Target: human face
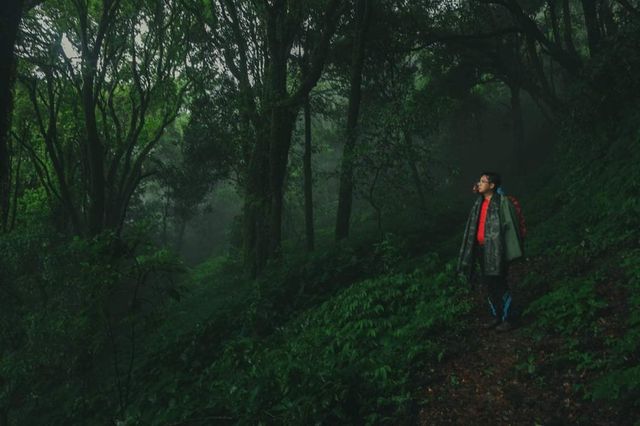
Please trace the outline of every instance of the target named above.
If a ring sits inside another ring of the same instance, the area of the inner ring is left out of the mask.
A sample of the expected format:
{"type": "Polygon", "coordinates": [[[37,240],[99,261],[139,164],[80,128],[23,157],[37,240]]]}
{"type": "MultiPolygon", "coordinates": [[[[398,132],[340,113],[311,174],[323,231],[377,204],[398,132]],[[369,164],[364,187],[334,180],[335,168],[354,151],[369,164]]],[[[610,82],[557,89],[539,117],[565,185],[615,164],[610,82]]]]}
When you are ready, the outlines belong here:
{"type": "Polygon", "coordinates": [[[485,175],[482,175],[480,179],[477,184],[478,192],[480,194],[487,195],[493,193],[494,187],[495,189],[495,184],[489,182],[489,178],[485,175]]]}

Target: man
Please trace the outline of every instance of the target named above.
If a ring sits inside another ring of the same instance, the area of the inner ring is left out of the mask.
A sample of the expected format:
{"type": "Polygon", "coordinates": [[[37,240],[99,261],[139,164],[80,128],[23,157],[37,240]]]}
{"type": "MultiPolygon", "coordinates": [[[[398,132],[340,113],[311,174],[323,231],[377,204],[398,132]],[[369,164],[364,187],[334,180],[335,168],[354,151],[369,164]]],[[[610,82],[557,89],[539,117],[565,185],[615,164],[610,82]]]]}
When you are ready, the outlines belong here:
{"type": "Polygon", "coordinates": [[[458,272],[464,275],[466,279],[470,279],[477,259],[480,267],[479,271],[480,283],[487,289],[489,306],[493,319],[484,326],[488,329],[494,328],[498,331],[509,331],[512,327],[512,298],[507,282],[508,262],[522,256],[522,237],[515,208],[509,198],[498,193],[501,182],[500,176],[493,172],[483,172],[479,181],[473,188],[478,197],[471,210],[467,223],[458,261],[458,272]]]}

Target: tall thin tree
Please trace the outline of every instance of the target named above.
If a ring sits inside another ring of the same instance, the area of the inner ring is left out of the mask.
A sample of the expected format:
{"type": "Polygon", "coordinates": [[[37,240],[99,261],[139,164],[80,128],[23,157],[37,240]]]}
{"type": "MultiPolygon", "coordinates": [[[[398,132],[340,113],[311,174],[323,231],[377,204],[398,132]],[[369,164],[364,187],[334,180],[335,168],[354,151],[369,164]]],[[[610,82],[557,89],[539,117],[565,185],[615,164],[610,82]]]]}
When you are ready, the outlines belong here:
{"type": "Polygon", "coordinates": [[[371,14],[371,0],[357,0],[355,10],[355,24],[354,28],[352,58],[350,73],[350,85],[346,129],[346,136],[341,165],[338,205],[335,233],[336,240],[341,240],[348,237],[353,197],[353,183],[354,163],[353,159],[357,137],[357,128],[361,99],[361,86],[365,52],[366,34],[371,14]]]}

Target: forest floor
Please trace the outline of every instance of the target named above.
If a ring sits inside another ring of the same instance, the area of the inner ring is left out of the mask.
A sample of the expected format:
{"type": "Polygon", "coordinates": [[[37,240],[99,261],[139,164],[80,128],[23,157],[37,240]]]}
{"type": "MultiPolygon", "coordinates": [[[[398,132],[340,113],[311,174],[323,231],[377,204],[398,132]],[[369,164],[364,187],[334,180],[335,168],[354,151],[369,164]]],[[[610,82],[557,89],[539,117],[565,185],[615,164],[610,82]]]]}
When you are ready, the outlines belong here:
{"type": "MultiPolygon", "coordinates": [[[[420,391],[416,422],[420,425],[559,425],[575,424],[608,425],[621,424],[615,420],[617,416],[611,409],[583,399],[579,386],[590,379],[583,373],[558,363],[555,355],[561,352],[562,339],[551,338],[535,341],[529,327],[531,320],[526,317],[517,322],[515,329],[505,332],[484,329],[482,325],[490,320],[486,298],[480,289],[472,294],[473,309],[465,320],[467,324],[461,336],[456,336],[458,349],[445,358],[440,370],[426,374],[425,386],[420,391]]],[[[509,283],[516,307],[522,310],[535,298],[535,294],[517,286],[529,268],[545,268],[541,259],[513,265],[509,274],[509,283]]]]}

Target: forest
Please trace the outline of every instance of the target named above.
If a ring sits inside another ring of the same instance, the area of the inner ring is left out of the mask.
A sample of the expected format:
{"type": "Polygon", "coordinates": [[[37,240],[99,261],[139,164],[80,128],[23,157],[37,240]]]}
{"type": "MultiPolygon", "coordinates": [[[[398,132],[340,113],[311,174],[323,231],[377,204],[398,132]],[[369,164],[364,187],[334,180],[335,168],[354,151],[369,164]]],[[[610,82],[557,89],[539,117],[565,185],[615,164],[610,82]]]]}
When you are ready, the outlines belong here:
{"type": "Polygon", "coordinates": [[[634,0],[1,0],[0,5],[0,426],[45,425],[550,425],[640,425],[640,2],[634,0]]]}

